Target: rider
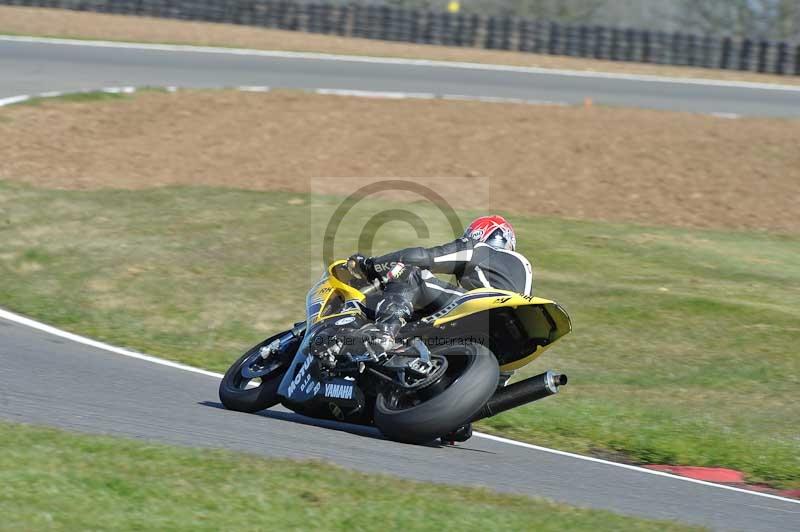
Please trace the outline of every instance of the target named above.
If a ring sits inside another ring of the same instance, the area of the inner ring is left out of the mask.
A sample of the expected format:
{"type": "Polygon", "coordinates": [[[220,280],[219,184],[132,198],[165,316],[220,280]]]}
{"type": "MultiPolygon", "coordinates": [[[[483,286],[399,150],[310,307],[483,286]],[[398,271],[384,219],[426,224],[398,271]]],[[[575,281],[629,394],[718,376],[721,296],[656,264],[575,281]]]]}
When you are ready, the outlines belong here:
{"type": "Polygon", "coordinates": [[[492,288],[513,291],[530,297],[532,289],[532,269],[528,259],[515,251],[516,241],[514,229],[504,217],[495,215],[479,217],[468,226],[463,236],[449,243],[431,248],[412,247],[377,257],[368,258],[357,254],[350,258],[348,265],[354,275],[365,274],[369,277],[389,276],[382,298],[375,307],[375,325],[368,333],[372,343],[387,351],[395,345],[395,337],[400,328],[408,321],[415,309],[441,308],[468,290],[479,288],[492,288]],[[455,274],[459,286],[452,285],[436,278],[433,273],[455,274]]]}

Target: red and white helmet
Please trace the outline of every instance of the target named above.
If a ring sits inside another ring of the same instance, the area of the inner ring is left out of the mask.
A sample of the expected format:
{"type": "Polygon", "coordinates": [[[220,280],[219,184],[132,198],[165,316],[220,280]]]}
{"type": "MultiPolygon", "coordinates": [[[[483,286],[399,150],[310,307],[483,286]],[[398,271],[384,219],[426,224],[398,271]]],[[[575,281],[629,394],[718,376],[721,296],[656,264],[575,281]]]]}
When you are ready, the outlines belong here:
{"type": "Polygon", "coordinates": [[[473,221],[467,228],[463,237],[484,243],[498,249],[502,249],[514,251],[516,246],[516,239],[514,230],[510,223],[503,217],[498,215],[480,217],[473,221]]]}

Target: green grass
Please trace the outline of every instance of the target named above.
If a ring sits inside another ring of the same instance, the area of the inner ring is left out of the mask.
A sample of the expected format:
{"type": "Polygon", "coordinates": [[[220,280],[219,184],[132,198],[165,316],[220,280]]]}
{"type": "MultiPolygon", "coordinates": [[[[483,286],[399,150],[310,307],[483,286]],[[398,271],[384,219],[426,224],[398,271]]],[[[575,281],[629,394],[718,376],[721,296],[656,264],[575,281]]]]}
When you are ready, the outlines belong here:
{"type": "MultiPolygon", "coordinates": [[[[103,102],[114,100],[118,101],[123,100],[129,100],[135,95],[130,93],[114,92],[110,92],[102,90],[94,91],[80,91],[61,94],[57,96],[51,96],[35,97],[10,105],[11,106],[17,105],[38,106],[48,102],[61,103],[80,103],[103,102]]],[[[167,88],[146,86],[136,88],[136,93],[147,92],[167,92],[167,88]]],[[[9,117],[5,116],[0,116],[0,122],[13,120],[9,117]]]]}
{"type": "MultiPolygon", "coordinates": [[[[789,235],[654,228],[620,224],[514,217],[521,249],[534,262],[536,294],[560,301],[573,317],[575,331],[524,372],[531,375],[552,367],[568,374],[571,382],[558,396],[482,421],[480,429],[566,450],[621,456],[633,462],[659,462],[731,467],[745,471],[750,479],[784,487],[800,487],[800,356],[800,237],[789,235]]],[[[304,291],[320,273],[319,242],[336,198],[188,187],[140,191],[49,192],[0,182],[0,305],[65,329],[182,362],[221,371],[249,345],[302,317],[304,291]]],[[[346,218],[335,242],[340,256],[354,250],[363,221],[389,205],[374,201],[359,203],[359,212],[346,218]]],[[[418,242],[405,225],[393,222],[376,232],[375,252],[418,242]]],[[[449,238],[435,209],[419,204],[407,204],[434,228],[424,244],[449,238]]]]}
{"type": "Polygon", "coordinates": [[[120,530],[373,530],[378,522],[383,530],[525,530],[535,521],[537,530],[676,530],[691,530],[677,524],[624,517],[606,512],[580,509],[539,499],[496,494],[485,490],[461,488],[396,480],[388,477],[350,472],[323,463],[268,460],[228,452],[172,447],[98,436],[80,436],[55,430],[0,423],[0,530],[94,530],[98,528],[120,530]]]}
{"type": "Polygon", "coordinates": [[[22,105],[37,106],[47,102],[71,102],[75,103],[94,102],[129,99],[131,95],[123,93],[115,93],[103,91],[81,91],[49,97],[35,97],[13,105],[22,105]]]}

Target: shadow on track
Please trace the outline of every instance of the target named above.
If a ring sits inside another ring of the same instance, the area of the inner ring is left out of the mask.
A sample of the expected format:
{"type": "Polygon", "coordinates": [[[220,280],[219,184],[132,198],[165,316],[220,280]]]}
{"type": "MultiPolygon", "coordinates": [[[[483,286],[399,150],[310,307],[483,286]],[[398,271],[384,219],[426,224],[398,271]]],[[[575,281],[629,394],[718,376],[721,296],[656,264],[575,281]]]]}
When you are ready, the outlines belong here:
{"type": "MultiPolygon", "coordinates": [[[[263,410],[252,415],[254,415],[284,421],[319,427],[381,440],[385,439],[376,428],[340,422],[313,418],[291,412],[287,412],[272,410],[263,410]]],[[[222,410],[226,410],[224,406],[219,402],[203,401],[197,404],[222,410]]]]}
{"type": "MultiPolygon", "coordinates": [[[[318,419],[305,416],[291,412],[287,412],[272,410],[264,410],[252,415],[255,415],[267,418],[323,428],[352,434],[377,440],[382,440],[389,441],[374,427],[357,425],[330,420],[318,419]]],[[[432,443],[417,445],[424,447],[454,449],[484,453],[495,454],[490,452],[466,447],[462,445],[457,446],[449,445],[444,445],[437,442],[430,442],[432,443]]],[[[207,401],[202,401],[197,404],[208,407],[222,410],[226,410],[224,406],[219,402],[207,401]]]]}

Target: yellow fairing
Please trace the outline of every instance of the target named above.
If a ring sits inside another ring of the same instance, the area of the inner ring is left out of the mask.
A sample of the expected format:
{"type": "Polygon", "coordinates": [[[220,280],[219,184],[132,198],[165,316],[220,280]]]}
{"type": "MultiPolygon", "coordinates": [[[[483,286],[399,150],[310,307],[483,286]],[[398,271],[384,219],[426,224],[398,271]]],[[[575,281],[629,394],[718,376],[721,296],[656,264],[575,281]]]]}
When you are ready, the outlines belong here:
{"type": "Polygon", "coordinates": [[[469,295],[479,295],[483,293],[488,295],[485,297],[472,299],[459,305],[441,317],[435,320],[433,325],[438,326],[474,313],[496,308],[509,307],[515,308],[520,306],[540,304],[552,304],[552,301],[536,297],[527,297],[517,293],[508,291],[487,288],[470,291],[469,295]],[[498,297],[498,293],[503,294],[498,297]]]}
{"type": "Polygon", "coordinates": [[[506,372],[510,371],[514,371],[523,367],[530,363],[536,359],[544,353],[552,344],[546,346],[541,346],[533,353],[523,358],[513,362],[500,366],[500,370],[506,372]]]}
{"type": "MultiPolygon", "coordinates": [[[[478,313],[485,313],[489,316],[496,315],[499,309],[510,309],[522,327],[526,336],[543,340],[541,344],[531,352],[500,366],[502,371],[516,370],[528,364],[540,356],[557,340],[571,331],[571,321],[567,313],[555,302],[542,298],[525,296],[512,292],[493,289],[480,289],[469,292],[464,302],[451,308],[445,308],[432,324],[437,328],[478,313]]],[[[503,353],[494,353],[500,357],[503,353]]]]}
{"type": "Polygon", "coordinates": [[[347,261],[338,261],[331,264],[326,275],[313,286],[307,297],[307,316],[311,324],[318,323],[320,320],[360,313],[360,310],[337,311],[332,306],[342,307],[341,302],[354,300],[362,302],[366,297],[362,292],[340,280],[337,275],[341,270],[341,266],[347,261]]]}
{"type": "Polygon", "coordinates": [[[336,290],[341,293],[345,300],[354,300],[363,301],[366,297],[362,292],[337,278],[337,272],[346,262],[345,260],[341,260],[332,263],[329,267],[329,275],[328,280],[331,286],[336,290]]]}

